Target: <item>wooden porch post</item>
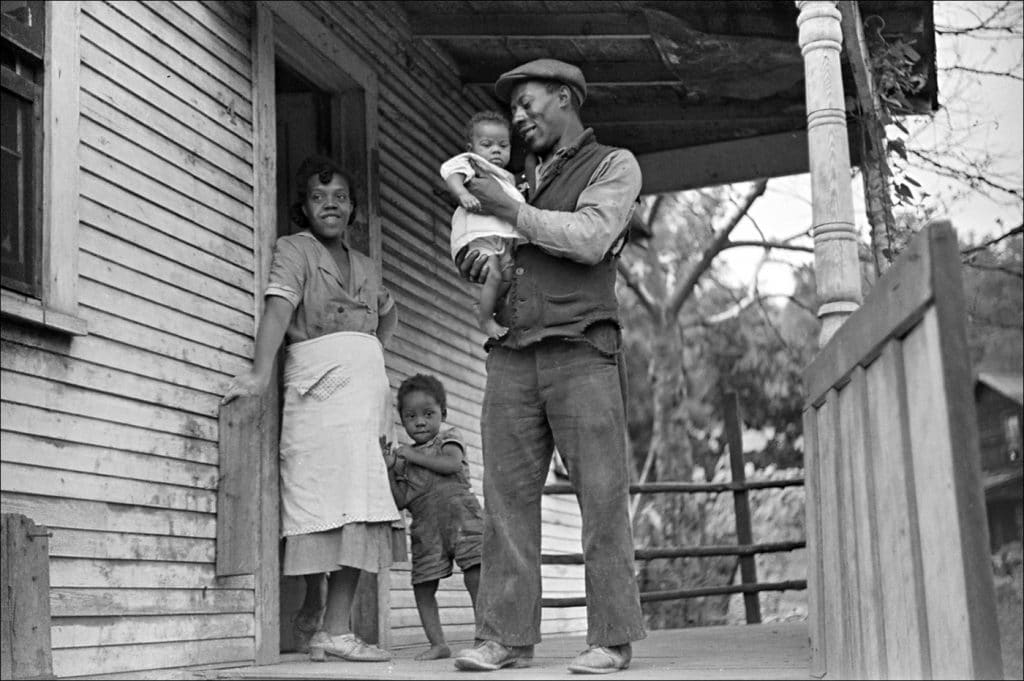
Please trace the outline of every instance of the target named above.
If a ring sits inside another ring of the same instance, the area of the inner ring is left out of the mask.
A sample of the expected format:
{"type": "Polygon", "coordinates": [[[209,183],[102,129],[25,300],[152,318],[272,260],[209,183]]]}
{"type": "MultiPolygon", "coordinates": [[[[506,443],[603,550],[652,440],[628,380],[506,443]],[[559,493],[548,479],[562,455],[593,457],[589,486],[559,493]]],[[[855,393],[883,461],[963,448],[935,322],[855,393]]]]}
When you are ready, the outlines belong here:
{"type": "Polygon", "coordinates": [[[823,321],[819,343],[823,347],[844,321],[859,305],[862,299],[859,273],[857,233],[853,217],[851,174],[846,125],[846,113],[840,63],[842,36],[839,11],[835,0],[797,0],[799,41],[804,61],[808,143],[812,198],[812,230],[815,252],[815,270],[819,302],[818,317],[823,321]]]}
{"type": "MultiPolygon", "coordinates": [[[[253,106],[254,224],[254,288],[255,303],[254,325],[257,330],[264,306],[263,293],[267,284],[274,245],[277,237],[275,223],[278,202],[276,179],[277,166],[274,22],[274,17],[266,3],[254,3],[252,29],[253,106]]],[[[280,578],[279,459],[280,397],[276,380],[260,399],[259,438],[259,474],[258,561],[255,567],[255,664],[275,664],[280,657],[280,578]]]]}

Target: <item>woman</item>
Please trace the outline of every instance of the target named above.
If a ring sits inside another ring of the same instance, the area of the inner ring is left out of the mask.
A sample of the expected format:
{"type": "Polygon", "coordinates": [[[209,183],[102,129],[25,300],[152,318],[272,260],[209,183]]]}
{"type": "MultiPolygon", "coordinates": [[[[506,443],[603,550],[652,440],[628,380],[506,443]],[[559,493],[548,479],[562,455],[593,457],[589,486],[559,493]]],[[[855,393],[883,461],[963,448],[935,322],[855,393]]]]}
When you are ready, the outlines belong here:
{"type": "Polygon", "coordinates": [[[297,174],[298,199],[291,207],[291,219],[304,230],[277,240],[266,293],[266,307],[258,328],[253,369],[232,378],[221,404],[240,396],[257,396],[270,385],[274,358],[283,341],[286,345],[285,388],[280,447],[282,533],[285,537],[284,574],[306,576],[306,597],[295,623],[300,648],[307,648],[315,661],[329,655],[356,661],[387,661],[389,653],[358,638],[350,629],[351,606],[361,571],[375,572],[405,558],[404,535],[391,524],[401,518],[392,497],[379,443],[381,436],[391,438],[390,391],[384,368],[383,347],[397,327],[397,310],[369,258],[347,246],[346,234],[356,208],[351,177],[330,158],[316,156],[305,159],[297,174]],[[321,592],[324,573],[328,574],[325,610],[321,592]]]}

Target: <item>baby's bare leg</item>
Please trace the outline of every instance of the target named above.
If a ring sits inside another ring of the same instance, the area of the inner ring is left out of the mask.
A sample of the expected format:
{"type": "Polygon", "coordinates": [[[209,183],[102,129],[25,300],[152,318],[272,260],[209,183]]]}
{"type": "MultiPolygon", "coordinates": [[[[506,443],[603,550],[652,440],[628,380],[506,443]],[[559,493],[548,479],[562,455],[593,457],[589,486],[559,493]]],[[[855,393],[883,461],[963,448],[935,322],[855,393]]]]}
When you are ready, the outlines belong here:
{"type": "Polygon", "coordinates": [[[495,254],[487,255],[487,277],[482,285],[479,297],[478,321],[481,329],[491,337],[499,337],[505,333],[506,329],[497,323],[494,319],[494,315],[502,287],[501,266],[499,257],[495,254]]]}

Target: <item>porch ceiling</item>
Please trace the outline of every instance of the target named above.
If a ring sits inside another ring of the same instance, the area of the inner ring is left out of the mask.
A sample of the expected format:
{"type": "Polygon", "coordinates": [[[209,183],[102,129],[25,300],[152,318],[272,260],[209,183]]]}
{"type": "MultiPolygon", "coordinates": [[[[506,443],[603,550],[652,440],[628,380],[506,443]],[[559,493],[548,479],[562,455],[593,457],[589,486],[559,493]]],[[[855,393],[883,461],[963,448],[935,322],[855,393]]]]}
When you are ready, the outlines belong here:
{"type": "MultiPolygon", "coordinates": [[[[584,123],[593,127],[603,143],[626,147],[639,154],[803,131],[806,126],[803,66],[798,44],[796,3],[785,1],[591,1],[411,0],[401,2],[415,38],[433,41],[453,58],[464,86],[478,87],[493,97],[492,84],[501,73],[532,58],[553,57],[579,65],[588,81],[588,98],[583,110],[584,123]]],[[[937,109],[934,72],[934,39],[930,0],[861,1],[861,16],[878,15],[884,22],[883,37],[917,41],[913,46],[922,56],[919,68],[929,74],[928,85],[911,102],[918,114],[937,109]]],[[[844,86],[851,114],[857,94],[849,66],[844,63],[844,86]]]]}

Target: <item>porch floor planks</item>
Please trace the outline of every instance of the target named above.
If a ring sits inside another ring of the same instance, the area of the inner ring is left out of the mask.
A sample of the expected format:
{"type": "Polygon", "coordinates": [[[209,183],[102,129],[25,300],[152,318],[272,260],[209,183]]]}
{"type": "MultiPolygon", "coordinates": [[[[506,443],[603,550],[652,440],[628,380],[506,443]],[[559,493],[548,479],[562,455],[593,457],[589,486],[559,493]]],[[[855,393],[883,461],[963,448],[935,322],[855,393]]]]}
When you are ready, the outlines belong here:
{"type": "MultiPolygon", "coordinates": [[[[614,674],[614,679],[809,679],[809,643],[807,622],[723,626],[651,631],[646,639],[633,644],[633,660],[628,670],[614,674]]],[[[185,678],[218,679],[458,679],[480,678],[493,679],[523,679],[586,678],[569,672],[566,667],[575,655],[587,647],[582,636],[551,636],[537,646],[531,667],[483,673],[461,672],[455,670],[451,659],[417,663],[413,658],[427,644],[399,648],[392,663],[358,663],[339,661],[315,663],[297,655],[284,655],[281,663],[269,666],[203,670],[185,678]]],[[[466,645],[459,642],[448,642],[454,653],[466,645]]]]}

